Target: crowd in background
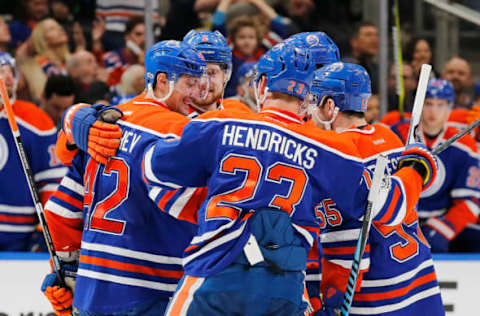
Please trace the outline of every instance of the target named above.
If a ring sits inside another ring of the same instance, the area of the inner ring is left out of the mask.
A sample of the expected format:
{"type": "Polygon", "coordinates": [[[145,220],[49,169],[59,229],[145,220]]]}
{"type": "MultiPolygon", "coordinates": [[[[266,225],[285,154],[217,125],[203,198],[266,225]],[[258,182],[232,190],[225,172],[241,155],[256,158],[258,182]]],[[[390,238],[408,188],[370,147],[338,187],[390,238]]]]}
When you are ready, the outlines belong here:
{"type": "MultiPolygon", "coordinates": [[[[46,112],[58,127],[65,109],[75,103],[87,103],[120,104],[142,92],[145,88],[144,77],[144,61],[146,32],[143,1],[111,0],[80,0],[72,1],[50,0],[22,0],[14,7],[6,7],[0,14],[0,52],[8,52],[15,57],[17,66],[17,79],[16,98],[34,103],[46,112]]],[[[217,30],[227,38],[233,52],[233,71],[223,97],[253,95],[244,79],[249,69],[268,49],[295,33],[309,31],[324,31],[336,42],[340,49],[343,61],[362,65],[371,76],[373,94],[369,101],[366,117],[368,122],[381,121],[378,94],[379,72],[377,60],[379,52],[379,32],[375,24],[365,21],[355,6],[356,1],[345,1],[345,5],[338,5],[333,1],[293,0],[276,1],[258,0],[188,0],[166,1],[152,1],[155,41],[165,39],[181,39],[191,28],[217,30]]],[[[431,76],[447,79],[452,83],[456,94],[454,108],[470,108],[476,104],[480,105],[480,83],[475,84],[469,61],[459,56],[452,56],[441,69],[433,69],[431,76]]],[[[428,39],[408,36],[404,48],[403,76],[405,91],[405,112],[411,111],[421,64],[432,63],[432,46],[428,39]]],[[[396,93],[396,69],[391,58],[388,81],[388,111],[398,110],[398,97],[396,93]]]]}

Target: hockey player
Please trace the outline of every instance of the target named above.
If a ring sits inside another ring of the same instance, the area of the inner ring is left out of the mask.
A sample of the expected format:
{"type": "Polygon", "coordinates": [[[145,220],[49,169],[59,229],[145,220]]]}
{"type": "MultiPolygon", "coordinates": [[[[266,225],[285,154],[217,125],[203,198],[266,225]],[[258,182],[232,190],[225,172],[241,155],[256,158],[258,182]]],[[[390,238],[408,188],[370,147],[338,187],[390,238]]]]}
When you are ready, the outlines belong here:
{"type": "MultiPolygon", "coordinates": [[[[181,139],[171,141],[159,140],[146,151],[143,163],[145,178],[153,187],[158,189],[208,185],[208,197],[198,213],[199,231],[185,252],[184,263],[185,274],[168,308],[166,315],[210,315],[217,314],[266,315],[303,315],[306,305],[302,295],[304,291],[304,275],[307,253],[319,231],[312,209],[324,192],[341,201],[340,207],[362,216],[368,192],[366,180],[368,176],[353,144],[347,139],[333,133],[305,127],[301,118],[304,99],[308,91],[315,67],[306,50],[280,43],[264,55],[258,63],[257,92],[263,108],[259,114],[219,111],[207,113],[192,121],[185,127],[181,139]]],[[[375,219],[395,224],[417,200],[424,182],[428,185],[435,173],[434,161],[428,152],[409,149],[403,155],[403,162],[412,165],[401,169],[391,180],[393,189],[381,198],[381,206],[374,215],[375,219]],[[397,203],[390,203],[394,191],[397,203]],[[388,213],[385,205],[395,205],[388,213]]]]}
{"type": "MultiPolygon", "coordinates": [[[[0,230],[0,251],[29,251],[33,245],[37,221],[37,217],[32,199],[28,193],[29,189],[25,180],[22,167],[3,105],[0,104],[0,230]]],[[[26,151],[27,156],[32,168],[35,181],[43,204],[57,187],[60,180],[66,172],[66,168],[60,164],[55,154],[56,129],[54,124],[47,114],[31,103],[16,99],[15,93],[18,76],[15,66],[15,61],[9,53],[0,52],[0,78],[4,81],[10,98],[26,151]]]]}
{"type": "MultiPolygon", "coordinates": [[[[226,85],[231,76],[232,70],[232,52],[228,45],[226,40],[220,32],[216,31],[198,31],[192,30],[184,37],[183,41],[195,49],[203,55],[207,63],[207,69],[206,74],[209,79],[209,86],[210,88],[206,97],[201,99],[195,99],[190,106],[189,117],[194,118],[200,114],[210,111],[224,108],[223,96],[226,85]]],[[[240,102],[229,102],[226,107],[236,109],[242,111],[250,112],[249,107],[240,102]]]]}
{"type": "MultiPolygon", "coordinates": [[[[412,210],[397,226],[389,226],[377,221],[373,222],[361,267],[362,273],[359,277],[357,291],[354,295],[350,315],[426,315],[443,315],[444,313],[438,285],[428,245],[419,229],[416,213],[412,210]]],[[[401,153],[404,149],[402,141],[389,129],[380,124],[368,125],[364,116],[367,106],[367,101],[371,94],[370,79],[366,71],[362,66],[346,63],[335,63],[316,71],[311,90],[311,113],[315,123],[328,125],[335,131],[350,138],[354,143],[368,168],[374,168],[376,157],[381,153],[387,154],[390,161],[388,168],[391,172],[396,170],[401,153]]],[[[346,289],[348,277],[362,223],[358,218],[352,218],[335,204],[335,200],[326,198],[314,208],[320,223],[323,252],[323,276],[321,286],[325,298],[332,286],[343,293],[346,289]]]]}
{"type": "MultiPolygon", "coordinates": [[[[159,136],[178,136],[189,119],[185,115],[188,104],[201,93],[199,79],[205,72],[206,64],[202,56],[185,44],[177,41],[165,41],[152,46],[145,57],[147,92],[118,107],[124,114],[119,122],[123,135],[117,154],[111,158],[105,167],[86,154],[88,141],[80,130],[88,130],[99,113],[96,108],[78,104],[64,120],[64,130],[83,151],[77,152],[67,175],[63,180],[57,192],[46,205],[46,215],[57,253],[63,258],[70,260],[79,252],[78,267],[73,305],[79,310],[81,315],[162,315],[178,281],[182,276],[182,254],[196,230],[195,225],[177,220],[159,211],[157,206],[150,200],[148,192],[142,179],[141,162],[144,147],[159,136]],[[74,112],[81,113],[81,119],[74,112]]],[[[55,281],[47,277],[43,288],[58,314],[70,313],[72,307],[62,303],[65,299],[65,290],[55,285],[55,281]]],[[[158,195],[169,195],[169,193],[157,191],[158,195]]]]}
{"type": "MultiPolygon", "coordinates": [[[[470,224],[476,223],[480,212],[478,199],[480,195],[480,177],[477,147],[475,141],[470,135],[466,135],[444,151],[439,154],[439,175],[429,190],[422,193],[418,208],[418,215],[421,221],[423,232],[431,247],[432,252],[447,252],[452,241],[470,224]]],[[[450,82],[440,79],[431,79],[427,87],[426,98],[417,135],[418,140],[430,148],[434,148],[458,132],[455,128],[445,126],[455,98],[455,93],[450,82]]],[[[405,141],[408,131],[408,122],[395,125],[392,129],[405,141]]]]}

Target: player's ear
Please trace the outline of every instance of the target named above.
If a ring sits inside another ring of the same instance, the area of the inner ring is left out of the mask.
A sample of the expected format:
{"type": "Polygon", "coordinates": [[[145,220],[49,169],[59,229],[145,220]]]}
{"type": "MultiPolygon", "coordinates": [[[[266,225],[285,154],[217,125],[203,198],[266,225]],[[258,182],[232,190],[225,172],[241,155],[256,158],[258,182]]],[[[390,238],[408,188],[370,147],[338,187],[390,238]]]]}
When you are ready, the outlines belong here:
{"type": "Polygon", "coordinates": [[[328,115],[329,119],[332,118],[333,118],[335,109],[335,103],[333,99],[332,98],[328,98],[325,104],[326,111],[328,115]]]}

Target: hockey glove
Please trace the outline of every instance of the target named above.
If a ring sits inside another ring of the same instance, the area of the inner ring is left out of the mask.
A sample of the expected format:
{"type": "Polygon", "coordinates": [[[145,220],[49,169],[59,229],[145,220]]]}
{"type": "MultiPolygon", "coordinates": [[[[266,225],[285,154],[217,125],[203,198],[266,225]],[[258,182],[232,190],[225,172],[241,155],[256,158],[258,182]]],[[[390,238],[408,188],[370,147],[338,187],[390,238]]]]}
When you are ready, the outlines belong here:
{"type": "MultiPolygon", "coordinates": [[[[73,296],[72,292],[69,288],[60,286],[60,283],[57,277],[56,273],[49,273],[45,278],[42,284],[41,290],[50,302],[55,311],[56,314],[60,316],[67,316],[71,315],[72,311],[73,296]]],[[[62,266],[62,273],[65,277],[69,276],[70,277],[75,274],[77,267],[73,265],[66,264],[62,266]]]]}
{"type": "Polygon", "coordinates": [[[120,126],[109,123],[114,123],[124,115],[119,109],[113,106],[98,104],[90,106],[87,104],[78,104],[69,108],[66,112],[63,119],[62,126],[67,138],[68,144],[74,144],[83,151],[89,154],[97,161],[105,164],[108,162],[108,158],[115,155],[116,151],[120,144],[120,139],[122,135],[120,126]],[[108,123],[102,122],[103,121],[108,121],[108,123]]]}
{"type": "Polygon", "coordinates": [[[421,176],[423,180],[423,190],[425,190],[432,184],[435,179],[437,171],[437,165],[435,156],[433,155],[425,145],[418,143],[408,145],[402,153],[400,157],[398,165],[398,169],[405,167],[410,167],[414,169],[421,176]]]}
{"type": "Polygon", "coordinates": [[[431,253],[437,253],[448,252],[449,246],[449,242],[454,238],[455,234],[455,228],[453,224],[445,218],[441,217],[432,217],[426,221],[425,225],[422,227],[422,231],[425,237],[429,243],[431,248],[431,253]]]}
{"type": "Polygon", "coordinates": [[[334,316],[339,315],[341,305],[344,297],[344,293],[340,291],[334,286],[329,286],[326,291],[326,295],[325,295],[322,308],[313,315],[316,316],[334,316]]]}

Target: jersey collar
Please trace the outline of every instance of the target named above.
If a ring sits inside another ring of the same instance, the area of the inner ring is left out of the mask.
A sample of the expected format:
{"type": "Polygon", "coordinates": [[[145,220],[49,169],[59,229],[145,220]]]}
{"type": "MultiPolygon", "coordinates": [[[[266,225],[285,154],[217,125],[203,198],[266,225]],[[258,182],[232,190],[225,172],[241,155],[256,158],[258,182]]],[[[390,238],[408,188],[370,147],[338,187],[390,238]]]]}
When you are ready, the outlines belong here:
{"type": "Polygon", "coordinates": [[[342,133],[347,132],[354,132],[362,134],[366,134],[369,135],[374,133],[375,131],[375,127],[372,125],[369,124],[362,127],[355,126],[353,125],[351,126],[347,129],[343,131],[342,132],[342,133]]]}
{"type": "Polygon", "coordinates": [[[304,122],[301,117],[291,112],[279,109],[280,108],[270,107],[263,108],[263,109],[259,112],[270,118],[283,123],[292,123],[303,124],[304,122]]]}

